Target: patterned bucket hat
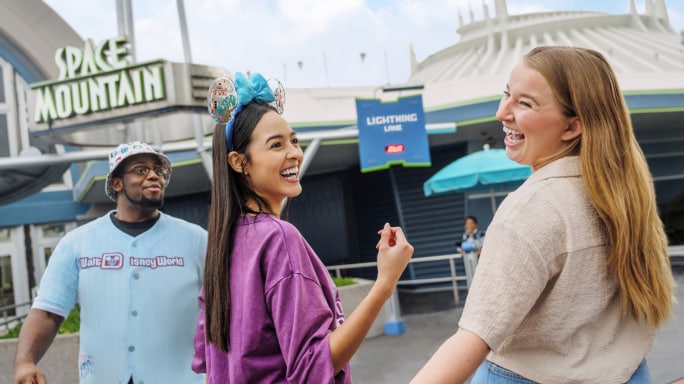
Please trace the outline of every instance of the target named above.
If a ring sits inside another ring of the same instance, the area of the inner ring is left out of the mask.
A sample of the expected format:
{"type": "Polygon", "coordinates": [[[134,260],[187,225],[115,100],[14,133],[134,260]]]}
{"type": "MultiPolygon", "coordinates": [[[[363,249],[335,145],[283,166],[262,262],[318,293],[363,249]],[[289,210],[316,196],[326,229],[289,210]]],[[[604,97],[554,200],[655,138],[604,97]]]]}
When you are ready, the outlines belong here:
{"type": "Polygon", "coordinates": [[[112,188],[112,175],[123,160],[131,156],[143,154],[152,154],[156,156],[164,167],[165,167],[169,170],[169,174],[166,180],[166,186],[170,182],[171,170],[172,168],[169,159],[164,155],[157,152],[149,145],[143,142],[133,141],[134,142],[119,145],[116,149],[111,152],[109,156],[109,172],[106,179],[105,190],[106,194],[111,200],[116,202],[116,193],[112,188]]]}

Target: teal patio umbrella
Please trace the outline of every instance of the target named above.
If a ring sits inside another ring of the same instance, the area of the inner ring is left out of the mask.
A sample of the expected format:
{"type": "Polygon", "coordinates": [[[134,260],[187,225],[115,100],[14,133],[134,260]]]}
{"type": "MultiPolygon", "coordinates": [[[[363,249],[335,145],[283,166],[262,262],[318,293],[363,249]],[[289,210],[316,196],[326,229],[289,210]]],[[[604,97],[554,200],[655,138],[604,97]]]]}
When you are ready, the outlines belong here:
{"type": "Polygon", "coordinates": [[[517,187],[532,174],[530,166],[518,164],[507,157],[504,149],[489,149],[486,144],[484,149],[459,158],[443,168],[427,180],[423,186],[425,196],[440,195],[451,193],[464,193],[490,190],[491,194],[492,211],[496,211],[496,204],[493,192],[498,187],[517,187]]]}

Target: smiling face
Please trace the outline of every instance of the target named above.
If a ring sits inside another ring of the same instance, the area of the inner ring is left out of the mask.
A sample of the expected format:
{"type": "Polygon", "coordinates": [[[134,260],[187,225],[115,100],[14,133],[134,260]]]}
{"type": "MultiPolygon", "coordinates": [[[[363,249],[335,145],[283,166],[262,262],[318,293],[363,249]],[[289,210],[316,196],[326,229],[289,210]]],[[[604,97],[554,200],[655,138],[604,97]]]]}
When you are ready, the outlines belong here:
{"type": "Polygon", "coordinates": [[[535,170],[549,158],[561,152],[572,140],[581,135],[582,129],[576,117],[567,117],[562,113],[562,109],[546,79],[537,71],[529,66],[523,61],[516,65],[512,71],[498,110],[496,114],[497,119],[502,122],[504,127],[506,151],[509,158],[521,164],[530,165],[535,170]]]}
{"type": "Polygon", "coordinates": [[[141,154],[130,157],[120,164],[121,170],[120,176],[112,179],[112,188],[117,192],[117,206],[119,211],[140,209],[153,211],[163,205],[164,191],[166,187],[167,181],[163,176],[154,171],[154,169],[159,169],[162,165],[157,156],[149,154],[141,154]],[[135,171],[150,169],[146,174],[139,174],[135,171]]]}
{"type": "Polygon", "coordinates": [[[248,156],[234,152],[229,153],[229,162],[233,169],[244,174],[251,189],[268,202],[275,215],[279,214],[283,199],[298,196],[302,190],[299,180],[299,167],[303,159],[303,152],[299,145],[296,134],[285,120],[277,112],[269,111],[263,115],[252,132],[250,143],[247,148],[248,156]]]}

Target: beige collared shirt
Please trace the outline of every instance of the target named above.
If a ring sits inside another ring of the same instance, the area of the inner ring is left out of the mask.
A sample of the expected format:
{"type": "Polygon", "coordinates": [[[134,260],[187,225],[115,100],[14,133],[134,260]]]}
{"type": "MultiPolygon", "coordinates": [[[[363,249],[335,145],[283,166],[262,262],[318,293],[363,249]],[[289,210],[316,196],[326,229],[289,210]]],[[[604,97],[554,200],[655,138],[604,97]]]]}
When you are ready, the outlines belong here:
{"type": "Polygon", "coordinates": [[[603,226],[589,200],[581,176],[579,157],[572,156],[555,161],[534,172],[526,182],[503,201],[487,231],[480,259],[459,325],[481,337],[493,349],[487,359],[532,380],[543,383],[625,383],[651,349],[655,332],[654,327],[638,323],[631,317],[622,317],[616,283],[606,267],[608,241],[603,226]]]}

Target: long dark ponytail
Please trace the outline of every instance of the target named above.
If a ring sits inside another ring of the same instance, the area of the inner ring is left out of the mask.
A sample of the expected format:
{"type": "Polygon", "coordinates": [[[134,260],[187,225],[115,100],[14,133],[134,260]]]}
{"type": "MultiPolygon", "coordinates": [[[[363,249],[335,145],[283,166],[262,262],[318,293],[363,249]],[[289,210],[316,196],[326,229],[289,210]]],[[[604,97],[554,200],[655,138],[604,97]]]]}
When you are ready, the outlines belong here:
{"type": "MultiPolygon", "coordinates": [[[[214,130],[212,148],[213,176],[211,192],[211,203],[208,224],[208,241],[204,277],[204,295],[206,316],[205,323],[207,340],[224,352],[228,351],[230,342],[230,315],[231,309],[230,286],[230,274],[231,254],[234,242],[235,225],[239,217],[246,214],[272,213],[269,204],[252,190],[245,175],[234,170],[228,164],[227,158],[229,151],[226,145],[225,124],[217,124],[214,130]]],[[[246,162],[251,161],[248,149],[254,129],[264,114],[275,109],[267,104],[255,101],[247,105],[236,117],[232,135],[234,146],[232,150],[244,154],[246,162]]]]}

